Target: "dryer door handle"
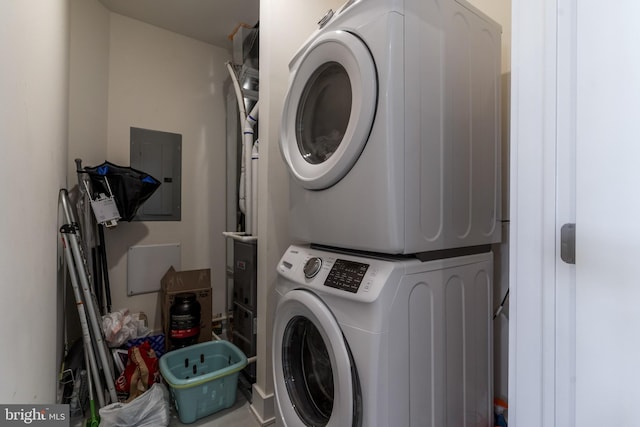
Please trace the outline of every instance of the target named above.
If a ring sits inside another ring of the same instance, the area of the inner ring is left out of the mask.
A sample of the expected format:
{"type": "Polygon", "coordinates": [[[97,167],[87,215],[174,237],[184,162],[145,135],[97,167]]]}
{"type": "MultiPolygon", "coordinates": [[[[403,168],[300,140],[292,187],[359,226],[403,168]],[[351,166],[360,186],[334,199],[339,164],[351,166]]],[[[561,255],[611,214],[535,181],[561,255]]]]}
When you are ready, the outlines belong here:
{"type": "Polygon", "coordinates": [[[320,29],[324,27],[333,17],[334,15],[334,11],[331,9],[329,9],[322,18],[318,21],[318,25],[320,29]]]}

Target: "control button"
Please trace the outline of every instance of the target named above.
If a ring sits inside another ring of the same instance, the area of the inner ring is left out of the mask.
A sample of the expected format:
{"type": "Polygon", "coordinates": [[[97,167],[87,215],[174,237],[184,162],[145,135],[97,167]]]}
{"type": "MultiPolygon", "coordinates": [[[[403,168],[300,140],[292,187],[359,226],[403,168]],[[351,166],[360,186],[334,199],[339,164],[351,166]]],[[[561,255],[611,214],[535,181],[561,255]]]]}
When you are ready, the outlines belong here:
{"type": "Polygon", "coordinates": [[[322,259],[318,257],[312,257],[305,263],[304,268],[304,274],[307,279],[310,279],[316,276],[320,270],[322,266],[322,259]]]}

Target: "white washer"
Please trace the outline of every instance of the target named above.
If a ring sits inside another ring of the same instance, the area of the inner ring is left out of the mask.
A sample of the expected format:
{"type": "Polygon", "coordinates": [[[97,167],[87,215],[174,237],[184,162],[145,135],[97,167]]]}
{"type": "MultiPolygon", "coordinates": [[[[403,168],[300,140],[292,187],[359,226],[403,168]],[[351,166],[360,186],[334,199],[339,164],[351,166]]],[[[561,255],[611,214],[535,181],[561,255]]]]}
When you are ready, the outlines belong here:
{"type": "Polygon", "coordinates": [[[492,403],[491,302],[492,253],[486,253],[422,262],[414,258],[381,259],[291,245],[278,264],[279,279],[276,288],[278,296],[272,347],[276,401],[276,424],[282,426],[323,426],[338,427],[417,426],[426,427],[493,426],[492,403]]]}
{"type": "Polygon", "coordinates": [[[501,27],[463,0],[360,0],[347,2],[337,13],[327,16],[290,63],[290,81],[283,112],[280,147],[291,176],[290,192],[292,237],[297,240],[337,247],[394,254],[411,253],[493,243],[500,240],[500,67],[501,27]]]}

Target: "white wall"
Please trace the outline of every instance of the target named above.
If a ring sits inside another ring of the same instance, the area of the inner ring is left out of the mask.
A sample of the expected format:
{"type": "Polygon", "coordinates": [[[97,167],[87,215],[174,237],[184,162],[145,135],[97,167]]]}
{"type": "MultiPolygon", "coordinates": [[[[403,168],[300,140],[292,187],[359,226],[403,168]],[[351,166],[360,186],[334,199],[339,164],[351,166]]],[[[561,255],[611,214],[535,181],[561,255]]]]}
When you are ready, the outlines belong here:
{"type": "Polygon", "coordinates": [[[182,270],[212,268],[213,301],[214,313],[224,311],[225,267],[225,243],[222,233],[225,229],[225,108],[223,83],[227,76],[225,62],[231,58],[226,50],[146,24],[136,20],[112,13],[110,21],[110,51],[109,62],[107,159],[117,164],[129,165],[130,126],[182,134],[182,186],[181,221],[143,222],[122,222],[115,228],[106,232],[113,309],[126,308],[147,313],[152,327],[161,328],[156,293],[130,297],[126,295],[127,253],[129,246],[170,243],[182,243],[182,270]]]}
{"type": "Polygon", "coordinates": [[[4,346],[0,358],[0,403],[55,403],[57,378],[61,350],[60,287],[57,282],[60,265],[56,254],[58,247],[58,192],[65,184],[67,151],[68,5],[66,0],[37,1],[23,0],[3,3],[0,15],[0,53],[2,60],[0,71],[0,139],[3,153],[0,159],[0,201],[3,219],[0,223],[0,293],[0,309],[2,324],[0,339],[4,346]]]}
{"type": "Polygon", "coordinates": [[[466,0],[470,3],[486,14],[502,26],[502,73],[508,73],[511,69],[511,0],[466,0]]]}
{"type": "Polygon", "coordinates": [[[70,8],[69,111],[69,135],[68,180],[70,189],[77,184],[76,168],[74,159],[79,158],[83,161],[83,165],[98,165],[106,159],[107,145],[107,124],[109,52],[109,25],[110,13],[98,0],[70,0],[70,8]]]}
{"type": "Polygon", "coordinates": [[[225,225],[225,114],[223,84],[227,76],[224,64],[230,57],[226,50],[110,12],[97,0],[71,0],[71,17],[70,100],[68,173],[70,187],[77,183],[73,159],[81,157],[84,166],[97,165],[106,160],[122,165],[129,165],[129,127],[139,127],[182,134],[182,220],[178,222],[122,222],[114,229],[105,231],[113,311],[123,308],[147,313],[152,328],[160,329],[158,295],[154,293],[127,297],[127,253],[130,246],[181,242],[182,252],[182,269],[212,268],[212,277],[214,313],[224,311],[225,257],[224,239],[221,234],[225,225]]]}

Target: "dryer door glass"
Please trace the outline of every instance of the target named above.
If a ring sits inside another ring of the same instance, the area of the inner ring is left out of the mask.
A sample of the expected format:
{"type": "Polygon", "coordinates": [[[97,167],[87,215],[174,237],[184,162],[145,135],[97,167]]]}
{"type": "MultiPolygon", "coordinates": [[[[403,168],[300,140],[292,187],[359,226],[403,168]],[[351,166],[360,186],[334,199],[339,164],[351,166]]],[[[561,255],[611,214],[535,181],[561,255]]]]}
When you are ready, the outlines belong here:
{"type": "Polygon", "coordinates": [[[289,321],[284,334],[283,341],[282,364],[284,377],[288,379],[286,383],[287,391],[299,417],[307,426],[325,426],[329,421],[333,409],[334,393],[333,372],[329,355],[327,348],[318,330],[311,321],[302,316],[297,316],[289,321]]]}
{"type": "Polygon", "coordinates": [[[311,164],[318,164],[326,161],[333,155],[342,141],[349,122],[352,103],[352,91],[349,76],[343,66],[336,62],[327,62],[318,68],[310,78],[303,92],[296,116],[296,140],[302,157],[311,164]]]}
{"type": "Polygon", "coordinates": [[[370,52],[361,39],[346,31],[329,31],[314,40],[292,66],[293,74],[286,97],[283,111],[280,142],[281,150],[293,178],[305,188],[315,190],[325,189],[335,184],[345,177],[356,163],[368,140],[373,123],[377,104],[378,90],[376,67],[370,52]]]}

